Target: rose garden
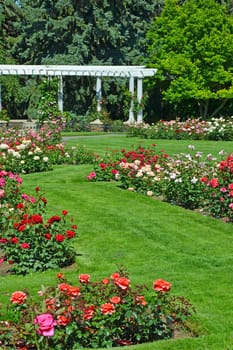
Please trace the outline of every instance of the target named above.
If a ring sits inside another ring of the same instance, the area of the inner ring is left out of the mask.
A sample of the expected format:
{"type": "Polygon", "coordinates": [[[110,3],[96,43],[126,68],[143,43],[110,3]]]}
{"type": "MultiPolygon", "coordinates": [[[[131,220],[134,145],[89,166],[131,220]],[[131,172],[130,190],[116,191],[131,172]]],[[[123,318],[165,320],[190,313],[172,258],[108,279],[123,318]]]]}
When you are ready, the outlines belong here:
{"type": "Polygon", "coordinates": [[[233,346],[231,313],[232,307],[232,272],[233,172],[233,155],[232,151],[233,129],[232,118],[221,120],[221,129],[215,119],[208,123],[199,120],[160,122],[151,126],[145,124],[129,127],[125,134],[68,138],[63,125],[52,122],[35,131],[9,130],[1,134],[0,145],[0,189],[1,209],[0,264],[1,294],[0,323],[0,350],[35,350],[122,347],[133,349],[229,349],[233,346]]]}

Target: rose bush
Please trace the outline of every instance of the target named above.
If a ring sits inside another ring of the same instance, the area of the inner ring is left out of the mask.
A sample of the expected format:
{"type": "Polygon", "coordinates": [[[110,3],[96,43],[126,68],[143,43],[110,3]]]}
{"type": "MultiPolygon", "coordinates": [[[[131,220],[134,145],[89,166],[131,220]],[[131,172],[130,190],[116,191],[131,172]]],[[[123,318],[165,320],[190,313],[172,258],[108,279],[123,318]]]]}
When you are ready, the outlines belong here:
{"type": "Polygon", "coordinates": [[[153,145],[147,149],[140,147],[138,149],[131,151],[122,150],[111,155],[107,154],[105,158],[97,160],[94,166],[94,170],[87,177],[87,181],[107,181],[118,180],[123,188],[150,196],[156,196],[163,200],[192,210],[199,209],[218,218],[223,218],[227,221],[233,222],[233,203],[232,190],[233,184],[232,155],[225,155],[224,151],[218,152],[222,157],[222,161],[218,162],[216,157],[209,153],[204,160],[202,152],[196,151],[194,145],[189,145],[189,153],[176,154],[171,157],[162,150],[156,153],[156,146],[153,145]]]}
{"type": "Polygon", "coordinates": [[[94,152],[90,151],[83,146],[77,145],[67,149],[64,142],[62,142],[62,137],[61,132],[63,129],[59,122],[60,121],[51,121],[44,125],[36,132],[28,129],[18,130],[10,129],[1,134],[0,135],[0,160],[1,168],[7,171],[11,171],[15,173],[30,173],[52,170],[54,164],[82,164],[91,163],[98,157],[94,152]]]}
{"type": "Polygon", "coordinates": [[[1,258],[0,263],[4,262],[9,264],[9,270],[17,274],[25,274],[31,271],[42,271],[47,269],[65,266],[74,262],[76,254],[70,242],[76,235],[77,226],[73,224],[73,219],[69,217],[68,212],[64,209],[60,215],[47,216],[47,200],[43,195],[39,187],[36,187],[34,196],[23,193],[21,189],[22,180],[19,176],[10,172],[0,171],[0,200],[1,204],[0,209],[1,217],[0,221],[1,231],[0,238],[1,258]]]}
{"type": "Polygon", "coordinates": [[[174,120],[160,120],[156,123],[151,125],[143,123],[130,126],[128,130],[128,136],[138,136],[143,138],[154,139],[191,139],[224,140],[226,141],[233,140],[233,116],[226,118],[213,118],[207,121],[205,120],[201,120],[200,118],[194,119],[189,118],[182,122],[179,117],[174,120]]]}
{"type": "Polygon", "coordinates": [[[176,329],[181,328],[186,332],[191,332],[191,317],[195,311],[190,302],[183,297],[170,295],[171,284],[163,279],[155,280],[148,297],[143,294],[149,291],[147,286],[139,286],[134,288],[124,268],[112,275],[97,282],[92,281],[91,275],[82,274],[78,277],[79,285],[68,284],[63,273],[58,274],[58,285],[54,287],[43,288],[39,293],[40,301],[33,301],[28,292],[20,291],[14,292],[10,298],[11,303],[9,307],[14,315],[14,320],[0,321],[0,345],[2,349],[21,350],[47,350],[52,349],[60,350],[69,349],[107,347],[131,345],[145,342],[172,338],[176,329]]]}

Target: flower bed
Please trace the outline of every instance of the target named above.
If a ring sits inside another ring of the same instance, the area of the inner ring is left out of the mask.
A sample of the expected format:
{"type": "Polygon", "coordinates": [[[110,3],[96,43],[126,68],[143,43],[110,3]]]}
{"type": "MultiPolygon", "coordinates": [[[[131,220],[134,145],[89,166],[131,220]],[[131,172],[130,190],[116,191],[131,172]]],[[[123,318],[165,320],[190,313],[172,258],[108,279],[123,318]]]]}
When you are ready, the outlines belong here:
{"type": "Polygon", "coordinates": [[[155,196],[176,205],[179,205],[191,210],[198,209],[217,218],[222,218],[226,221],[233,222],[233,154],[227,156],[224,151],[219,151],[223,159],[219,162],[210,153],[205,160],[201,152],[195,151],[195,146],[189,145],[190,153],[184,153],[175,155],[171,157],[163,151],[156,152],[156,148],[154,144],[148,149],[141,148],[131,151],[122,150],[115,152],[96,163],[94,169],[86,178],[90,181],[101,181],[118,180],[123,188],[151,196],[155,196]]]}
{"type": "Polygon", "coordinates": [[[55,268],[65,266],[74,262],[76,253],[70,244],[70,242],[76,235],[77,226],[73,224],[72,218],[68,218],[68,212],[64,209],[60,215],[47,216],[47,201],[41,192],[39,187],[36,187],[34,196],[23,193],[21,189],[22,179],[16,174],[2,170],[0,173],[0,192],[1,204],[0,211],[1,217],[0,224],[1,228],[0,241],[0,246],[2,254],[0,258],[0,263],[4,263],[9,265],[9,272],[19,274],[25,274],[31,271],[42,271],[51,268],[55,268]]]}
{"type": "Polygon", "coordinates": [[[16,350],[44,350],[55,349],[60,350],[69,349],[107,347],[130,345],[152,341],[172,338],[176,329],[183,329],[183,331],[190,332],[190,318],[195,311],[190,302],[183,297],[170,295],[171,284],[163,279],[154,280],[152,294],[146,298],[144,293],[149,291],[146,286],[132,287],[127,272],[122,269],[108,277],[93,283],[89,274],[79,274],[79,285],[69,284],[62,273],[57,274],[59,284],[55,287],[44,288],[39,292],[40,301],[34,302],[26,291],[15,291],[10,298],[11,304],[8,309],[12,311],[13,320],[9,320],[0,322],[0,346],[3,350],[7,349],[16,350]]]}
{"type": "Polygon", "coordinates": [[[57,124],[52,122],[43,126],[36,132],[28,129],[20,130],[9,129],[0,135],[0,160],[1,168],[7,171],[11,171],[15,173],[23,173],[23,174],[46,171],[52,170],[53,165],[60,164],[77,164],[92,163],[97,157],[97,155],[87,149],[83,146],[75,146],[68,150],[65,148],[65,144],[62,142],[61,129],[57,124]]]}
{"type": "Polygon", "coordinates": [[[142,124],[131,125],[128,130],[128,136],[138,136],[143,138],[154,139],[191,139],[222,140],[226,141],[233,140],[233,117],[225,118],[222,117],[218,118],[212,118],[210,121],[198,119],[189,119],[182,121],[178,118],[169,121],[161,120],[156,123],[151,125],[142,123],[142,124]]]}

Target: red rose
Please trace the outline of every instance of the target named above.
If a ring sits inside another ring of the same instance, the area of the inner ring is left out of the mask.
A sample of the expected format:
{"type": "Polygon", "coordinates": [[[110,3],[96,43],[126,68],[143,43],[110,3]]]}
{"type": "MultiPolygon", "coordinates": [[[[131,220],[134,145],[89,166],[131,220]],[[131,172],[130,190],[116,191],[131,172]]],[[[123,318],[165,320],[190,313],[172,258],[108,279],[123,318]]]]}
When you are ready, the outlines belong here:
{"type": "Polygon", "coordinates": [[[95,306],[93,305],[88,306],[90,307],[84,308],[83,313],[84,311],[84,318],[85,320],[89,320],[92,319],[95,311],[95,306]]]}
{"type": "Polygon", "coordinates": [[[61,326],[65,326],[71,321],[71,317],[67,317],[63,315],[58,315],[57,318],[57,324],[61,326]]]}
{"type": "Polygon", "coordinates": [[[53,216],[48,219],[48,223],[51,224],[55,222],[60,222],[61,220],[61,218],[60,217],[55,215],[56,216],[53,216]]]}
{"type": "Polygon", "coordinates": [[[52,236],[52,234],[48,233],[46,233],[45,236],[46,239],[50,240],[52,236]]]}
{"type": "Polygon", "coordinates": [[[71,238],[75,237],[76,233],[74,232],[76,231],[68,230],[66,232],[67,237],[71,239],[71,238]]]}
{"type": "Polygon", "coordinates": [[[12,237],[11,239],[11,243],[16,244],[19,242],[18,238],[16,237],[12,237]]]}
{"type": "Polygon", "coordinates": [[[102,305],[101,306],[101,313],[106,315],[110,315],[115,312],[115,308],[113,304],[111,303],[106,303],[102,305]]]}
{"type": "Polygon", "coordinates": [[[128,278],[122,277],[118,277],[120,278],[115,278],[114,281],[115,284],[119,287],[124,290],[128,289],[130,285],[130,280],[128,278]]]}
{"type": "Polygon", "coordinates": [[[75,287],[65,283],[62,283],[58,286],[60,291],[65,293],[67,296],[76,297],[80,295],[81,293],[80,294],[80,289],[79,287],[75,287]]]}
{"type": "Polygon", "coordinates": [[[32,215],[30,218],[30,222],[33,224],[43,223],[43,218],[40,216],[42,215],[36,214],[32,215]]]}
{"type": "Polygon", "coordinates": [[[10,301],[14,304],[22,304],[26,301],[27,297],[26,293],[25,293],[21,291],[15,291],[17,292],[13,292],[11,296],[10,301]]]}
{"type": "Polygon", "coordinates": [[[67,210],[63,210],[62,213],[65,217],[68,213],[68,211],[67,210]]]}
{"type": "Polygon", "coordinates": [[[199,180],[203,183],[207,183],[208,181],[208,177],[205,176],[203,177],[199,180]]]}
{"type": "Polygon", "coordinates": [[[23,203],[19,203],[17,206],[17,209],[23,209],[24,208],[24,204],[23,203]]]}
{"type": "Polygon", "coordinates": [[[215,188],[219,186],[218,179],[216,178],[212,178],[209,182],[208,180],[208,185],[213,188],[215,188]]]}
{"type": "Polygon", "coordinates": [[[23,232],[26,228],[26,225],[24,224],[20,224],[22,225],[19,225],[17,229],[19,232],[23,232]]]}
{"type": "Polygon", "coordinates": [[[25,249],[29,249],[30,248],[30,244],[26,243],[23,243],[19,246],[21,246],[21,248],[25,249]]]}
{"type": "Polygon", "coordinates": [[[65,240],[65,236],[63,235],[58,234],[58,236],[57,234],[55,238],[56,240],[56,241],[60,243],[64,241],[65,240]]]}
{"type": "Polygon", "coordinates": [[[160,279],[156,280],[153,284],[153,288],[155,291],[162,292],[166,292],[170,291],[171,285],[170,283],[162,279],[160,279]]]}
{"type": "Polygon", "coordinates": [[[86,274],[80,274],[79,277],[79,281],[82,283],[87,283],[85,284],[89,283],[90,279],[90,275],[86,274]]]}
{"type": "Polygon", "coordinates": [[[107,285],[108,283],[109,285],[109,279],[108,278],[104,278],[102,281],[102,283],[107,285]]]}
{"type": "Polygon", "coordinates": [[[121,298],[118,296],[114,296],[110,298],[110,302],[113,304],[119,304],[121,302],[121,298]]]}
{"type": "Polygon", "coordinates": [[[116,272],[112,274],[111,277],[113,280],[120,277],[120,274],[117,272],[116,272]]]}

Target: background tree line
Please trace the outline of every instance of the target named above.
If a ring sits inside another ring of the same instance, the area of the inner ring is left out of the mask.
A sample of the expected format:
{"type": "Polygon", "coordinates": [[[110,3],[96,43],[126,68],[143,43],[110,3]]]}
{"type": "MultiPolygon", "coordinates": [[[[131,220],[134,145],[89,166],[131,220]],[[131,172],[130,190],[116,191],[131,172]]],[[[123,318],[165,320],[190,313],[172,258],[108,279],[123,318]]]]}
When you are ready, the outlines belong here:
{"type": "MultiPolygon", "coordinates": [[[[155,121],[162,118],[169,119],[179,116],[183,118],[195,116],[209,117],[213,115],[233,115],[233,7],[232,0],[140,0],[136,1],[128,0],[23,0],[18,1],[8,0],[0,0],[0,19],[1,23],[0,40],[0,63],[31,64],[115,65],[145,65],[158,68],[158,75],[146,82],[148,95],[145,113],[148,121],[155,121]]],[[[40,84],[44,78],[38,77],[0,77],[3,88],[3,103],[12,119],[28,116],[34,117],[41,98],[40,84]]],[[[64,79],[64,109],[83,116],[93,105],[95,98],[95,82],[92,78],[68,77],[64,79]]],[[[127,99],[128,81],[124,79],[107,79],[102,80],[106,107],[112,119],[127,120],[124,108],[127,99]]]]}

